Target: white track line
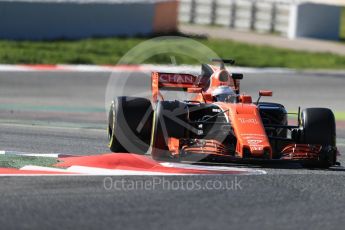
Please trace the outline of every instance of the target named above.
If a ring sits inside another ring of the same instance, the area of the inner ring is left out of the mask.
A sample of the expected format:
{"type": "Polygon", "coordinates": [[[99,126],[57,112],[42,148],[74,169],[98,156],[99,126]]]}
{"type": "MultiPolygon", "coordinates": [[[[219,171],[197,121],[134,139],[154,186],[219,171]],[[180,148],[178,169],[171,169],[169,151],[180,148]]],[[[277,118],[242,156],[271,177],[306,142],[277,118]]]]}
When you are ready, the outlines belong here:
{"type": "Polygon", "coordinates": [[[217,171],[222,171],[226,172],[228,171],[243,172],[247,175],[252,174],[258,175],[259,174],[267,174],[267,172],[263,170],[254,169],[246,168],[233,167],[217,166],[197,165],[186,164],[180,163],[162,162],[164,163],[160,163],[162,166],[174,168],[190,169],[194,170],[198,170],[217,171]]]}
{"type": "Polygon", "coordinates": [[[40,171],[53,172],[60,173],[58,172],[66,173],[70,173],[65,169],[55,168],[51,167],[47,167],[31,165],[27,165],[21,168],[20,169],[20,170],[35,171],[40,171]]]}
{"type": "Polygon", "coordinates": [[[130,170],[110,169],[106,169],[93,167],[77,166],[72,166],[67,169],[68,172],[92,175],[116,175],[114,176],[121,175],[170,175],[185,175],[187,174],[177,173],[170,173],[158,172],[142,171],[130,170]]]}
{"type": "MultiPolygon", "coordinates": [[[[215,174],[203,173],[197,173],[193,174],[189,173],[171,173],[148,171],[133,170],[111,169],[107,169],[94,167],[78,166],[72,166],[66,169],[53,168],[49,167],[36,166],[32,165],[28,165],[21,168],[20,170],[37,171],[43,171],[61,173],[73,173],[85,175],[101,175],[122,176],[126,175],[147,176],[147,175],[154,176],[160,176],[165,175],[163,176],[171,175],[169,176],[180,175],[213,175],[215,174]]],[[[238,172],[242,175],[253,175],[253,174],[257,175],[266,174],[266,172],[262,170],[250,170],[234,168],[220,167],[218,168],[222,168],[219,174],[225,174],[223,172],[238,172]]],[[[216,168],[210,169],[214,166],[203,167],[199,166],[195,168],[193,167],[184,167],[184,169],[189,169],[213,171],[214,172],[220,170],[216,168]]],[[[183,167],[175,167],[178,169],[183,167]]],[[[169,166],[172,167],[174,166],[169,166]]]]}
{"type": "Polygon", "coordinates": [[[106,169],[93,167],[79,166],[72,166],[66,169],[53,168],[49,167],[36,166],[32,165],[28,165],[21,168],[19,169],[21,170],[36,171],[44,171],[49,172],[78,174],[85,175],[94,175],[98,176],[103,175],[120,176],[129,175],[139,175],[137,176],[144,175],[142,176],[149,175],[157,175],[155,176],[164,175],[190,175],[192,174],[174,173],[155,172],[143,171],[130,170],[110,169],[106,169]]]}
{"type": "Polygon", "coordinates": [[[10,155],[25,156],[42,157],[58,158],[60,155],[64,155],[66,154],[52,153],[31,153],[27,152],[11,151],[7,151],[1,150],[0,153],[0,155],[10,155]]]}

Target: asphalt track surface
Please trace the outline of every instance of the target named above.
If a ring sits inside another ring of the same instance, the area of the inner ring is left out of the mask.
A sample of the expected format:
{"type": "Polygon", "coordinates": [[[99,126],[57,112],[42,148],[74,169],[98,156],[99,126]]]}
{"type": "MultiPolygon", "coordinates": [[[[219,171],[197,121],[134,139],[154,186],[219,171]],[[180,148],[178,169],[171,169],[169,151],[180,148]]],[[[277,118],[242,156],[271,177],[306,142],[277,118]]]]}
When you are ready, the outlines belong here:
{"type": "MultiPolygon", "coordinates": [[[[131,228],[152,229],[213,229],[217,228],[236,229],[258,228],[263,229],[344,229],[345,221],[345,190],[344,186],[345,172],[342,167],[326,170],[311,170],[303,169],[298,165],[262,166],[269,174],[257,176],[231,176],[227,175],[207,176],[176,176],[162,177],[140,176],[111,177],[111,182],[120,186],[110,187],[109,178],[99,176],[19,177],[0,177],[0,229],[117,229],[131,228]],[[209,181],[221,187],[210,187],[209,181]],[[132,183],[137,183],[136,189],[129,187],[132,183]],[[141,184],[148,184],[148,189],[143,188],[141,184]]],[[[49,153],[48,152],[86,155],[108,152],[104,106],[105,90],[110,73],[36,72],[1,72],[0,77],[0,149],[27,152],[49,153]]],[[[275,90],[273,101],[278,101],[286,105],[288,109],[296,111],[299,104],[303,107],[322,106],[330,107],[336,111],[345,111],[344,77],[337,75],[322,76],[300,73],[296,74],[247,74],[242,83],[243,91],[255,95],[260,88],[275,90]]],[[[345,126],[343,122],[337,122],[338,142],[341,154],[345,149],[345,126]]],[[[143,83],[139,81],[134,81],[133,87],[139,89],[143,83]]],[[[340,156],[339,161],[345,165],[344,157],[340,156]]],[[[244,167],[260,167],[247,165],[244,167]]]]}

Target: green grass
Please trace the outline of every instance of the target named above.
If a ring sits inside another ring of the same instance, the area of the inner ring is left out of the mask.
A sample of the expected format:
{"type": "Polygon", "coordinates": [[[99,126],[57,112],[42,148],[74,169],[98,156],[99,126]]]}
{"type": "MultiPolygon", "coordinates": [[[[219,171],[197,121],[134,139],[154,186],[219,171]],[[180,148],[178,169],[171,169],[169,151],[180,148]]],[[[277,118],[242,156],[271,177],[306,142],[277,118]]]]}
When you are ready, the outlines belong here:
{"type": "Polygon", "coordinates": [[[341,121],[345,121],[345,112],[335,112],[335,115],[334,113],[336,120],[341,121]]]}
{"type": "Polygon", "coordinates": [[[17,155],[8,155],[4,154],[6,155],[0,155],[0,168],[18,168],[18,169],[23,167],[26,165],[34,165],[39,166],[50,167],[59,162],[57,160],[56,158],[46,157],[23,156],[17,155]]]}
{"type": "MultiPolygon", "coordinates": [[[[74,41],[52,41],[48,42],[42,41],[33,42],[29,41],[14,41],[0,40],[0,63],[7,64],[106,64],[116,64],[121,58],[125,54],[132,48],[142,42],[148,40],[143,38],[96,38],[74,41]]],[[[328,53],[315,53],[301,52],[264,46],[250,45],[227,40],[210,40],[198,38],[194,40],[202,43],[210,48],[222,58],[234,58],[239,66],[262,67],[283,67],[303,69],[303,68],[316,69],[341,69],[345,68],[345,57],[328,53]]],[[[171,64],[171,60],[170,56],[174,55],[178,64],[199,64],[195,59],[185,56],[172,53],[154,56],[145,61],[145,63],[160,64],[171,64]]]]}

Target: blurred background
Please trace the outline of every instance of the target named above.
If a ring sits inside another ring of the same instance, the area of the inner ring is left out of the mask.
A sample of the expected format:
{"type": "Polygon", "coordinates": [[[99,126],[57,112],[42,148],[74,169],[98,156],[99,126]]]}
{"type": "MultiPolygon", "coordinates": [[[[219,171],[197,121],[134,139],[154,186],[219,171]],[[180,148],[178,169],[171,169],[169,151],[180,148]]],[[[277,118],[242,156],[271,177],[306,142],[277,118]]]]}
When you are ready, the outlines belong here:
{"type": "MultiPolygon", "coordinates": [[[[345,67],[344,54],[345,24],[344,1],[337,0],[192,0],[6,0],[0,0],[0,64],[15,64],[19,63],[30,64],[114,64],[131,48],[150,37],[162,35],[178,35],[192,37],[205,44],[221,56],[235,58],[240,66],[261,67],[275,67],[337,69],[345,67]]],[[[170,58],[160,56],[151,59],[146,62],[159,64],[171,62],[170,58]]],[[[192,59],[177,57],[177,63],[196,64],[192,59]]]]}

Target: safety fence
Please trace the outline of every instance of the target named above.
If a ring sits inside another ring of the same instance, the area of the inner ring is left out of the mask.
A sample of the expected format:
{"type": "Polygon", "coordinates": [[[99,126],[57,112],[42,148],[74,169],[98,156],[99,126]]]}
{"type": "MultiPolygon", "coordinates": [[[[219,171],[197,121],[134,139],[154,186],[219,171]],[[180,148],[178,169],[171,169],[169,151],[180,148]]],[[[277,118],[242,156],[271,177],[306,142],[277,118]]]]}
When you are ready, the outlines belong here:
{"type": "Polygon", "coordinates": [[[250,30],[262,32],[277,32],[286,35],[288,32],[291,2],[292,1],[278,1],[268,0],[264,1],[250,0],[180,0],[179,11],[179,21],[185,23],[209,25],[214,25],[225,26],[241,30],[250,30]]]}

